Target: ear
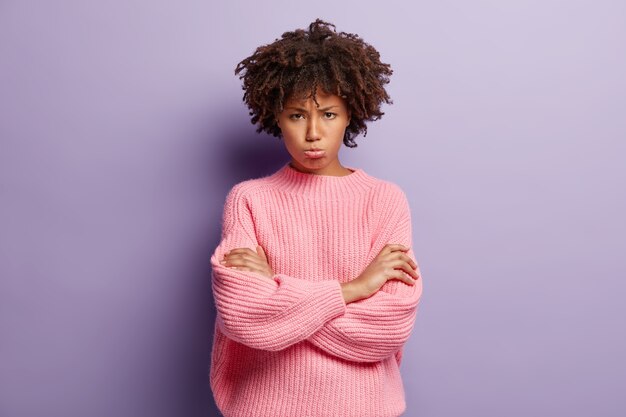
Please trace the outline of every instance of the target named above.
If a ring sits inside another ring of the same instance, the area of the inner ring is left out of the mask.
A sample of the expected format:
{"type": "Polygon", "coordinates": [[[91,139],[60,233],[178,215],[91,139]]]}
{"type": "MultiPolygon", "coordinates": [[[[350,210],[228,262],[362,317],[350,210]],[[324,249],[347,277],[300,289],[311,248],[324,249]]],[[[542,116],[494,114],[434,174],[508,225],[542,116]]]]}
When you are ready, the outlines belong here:
{"type": "Polygon", "coordinates": [[[352,113],[348,112],[347,123],[346,122],[346,127],[348,127],[351,121],[351,114],[352,113]]]}

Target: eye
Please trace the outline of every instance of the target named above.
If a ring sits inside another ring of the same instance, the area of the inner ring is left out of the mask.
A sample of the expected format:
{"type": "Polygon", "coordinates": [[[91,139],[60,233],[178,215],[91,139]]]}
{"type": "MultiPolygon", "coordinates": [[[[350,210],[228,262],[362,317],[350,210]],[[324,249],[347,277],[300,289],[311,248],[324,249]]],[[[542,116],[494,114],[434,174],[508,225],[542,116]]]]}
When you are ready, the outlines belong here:
{"type": "Polygon", "coordinates": [[[289,117],[290,119],[295,120],[300,120],[302,115],[302,114],[297,113],[295,114],[291,114],[289,117]]]}
{"type": "Polygon", "coordinates": [[[325,112],[325,114],[324,114],[327,119],[334,119],[336,116],[336,114],[331,112],[325,112]]]}

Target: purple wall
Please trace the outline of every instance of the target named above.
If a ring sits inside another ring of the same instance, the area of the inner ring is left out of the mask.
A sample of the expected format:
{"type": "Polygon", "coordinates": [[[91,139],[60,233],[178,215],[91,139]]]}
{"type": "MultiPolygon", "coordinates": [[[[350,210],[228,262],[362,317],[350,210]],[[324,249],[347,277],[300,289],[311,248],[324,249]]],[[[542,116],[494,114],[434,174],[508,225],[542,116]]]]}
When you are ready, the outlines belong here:
{"type": "Polygon", "coordinates": [[[222,2],[137,0],[112,2],[4,0],[0,5],[0,417],[195,417],[217,415],[207,380],[215,312],[210,289],[209,257],[219,239],[221,211],[226,192],[235,182],[275,171],[287,158],[277,139],[254,133],[233,67],[259,45],[321,17],[375,45],[395,70],[389,89],[394,103],[354,150],[343,148],[342,161],[402,185],[411,200],[414,219],[414,248],[424,276],[424,298],[402,363],[409,417],[624,416],[626,373],[624,323],[626,204],[626,7],[622,1],[492,1],[374,2],[307,3],[249,0],[233,6],[222,2]]]}

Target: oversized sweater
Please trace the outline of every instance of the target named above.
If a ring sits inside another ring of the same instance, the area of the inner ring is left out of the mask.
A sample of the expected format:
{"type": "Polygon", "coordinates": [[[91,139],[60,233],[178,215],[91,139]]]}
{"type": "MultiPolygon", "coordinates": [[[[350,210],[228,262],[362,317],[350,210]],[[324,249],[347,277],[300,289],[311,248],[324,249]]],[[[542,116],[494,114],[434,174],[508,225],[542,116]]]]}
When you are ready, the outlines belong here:
{"type": "MultiPolygon", "coordinates": [[[[405,192],[395,183],[373,177],[359,168],[347,167],[354,172],[345,176],[321,175],[299,172],[287,163],[273,174],[244,181],[233,186],[225,199],[221,241],[211,257],[213,293],[217,312],[214,330],[210,375],[210,383],[216,404],[225,417],[393,417],[401,415],[406,409],[404,388],[399,369],[404,345],[412,331],[422,290],[421,274],[413,286],[392,278],[370,297],[346,304],[340,284],[355,279],[388,242],[412,246],[411,215],[405,192]],[[250,271],[239,270],[220,264],[226,252],[235,248],[249,248],[256,252],[257,244],[264,249],[274,276],[269,278],[250,271]]],[[[407,253],[416,262],[412,249],[407,253]]]]}

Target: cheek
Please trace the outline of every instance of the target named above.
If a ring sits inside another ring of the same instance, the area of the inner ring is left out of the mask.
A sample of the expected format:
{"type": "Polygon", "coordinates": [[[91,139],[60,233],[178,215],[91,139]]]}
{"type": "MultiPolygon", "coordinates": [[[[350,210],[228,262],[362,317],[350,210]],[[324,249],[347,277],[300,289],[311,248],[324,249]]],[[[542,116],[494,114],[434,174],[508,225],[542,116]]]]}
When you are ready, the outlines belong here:
{"type": "Polygon", "coordinates": [[[343,123],[342,123],[338,125],[335,131],[335,135],[340,144],[342,143],[346,128],[348,126],[343,123]]]}
{"type": "Polygon", "coordinates": [[[283,135],[289,135],[293,136],[299,129],[297,123],[295,123],[285,120],[280,124],[283,135]]]}
{"type": "Polygon", "coordinates": [[[298,146],[296,144],[300,142],[299,137],[297,130],[290,128],[280,130],[282,134],[282,141],[285,147],[289,151],[294,151],[298,146]]]}
{"type": "Polygon", "coordinates": [[[281,129],[281,131],[283,138],[284,142],[287,144],[294,142],[298,139],[299,135],[298,129],[297,129],[292,126],[281,129]]]}

